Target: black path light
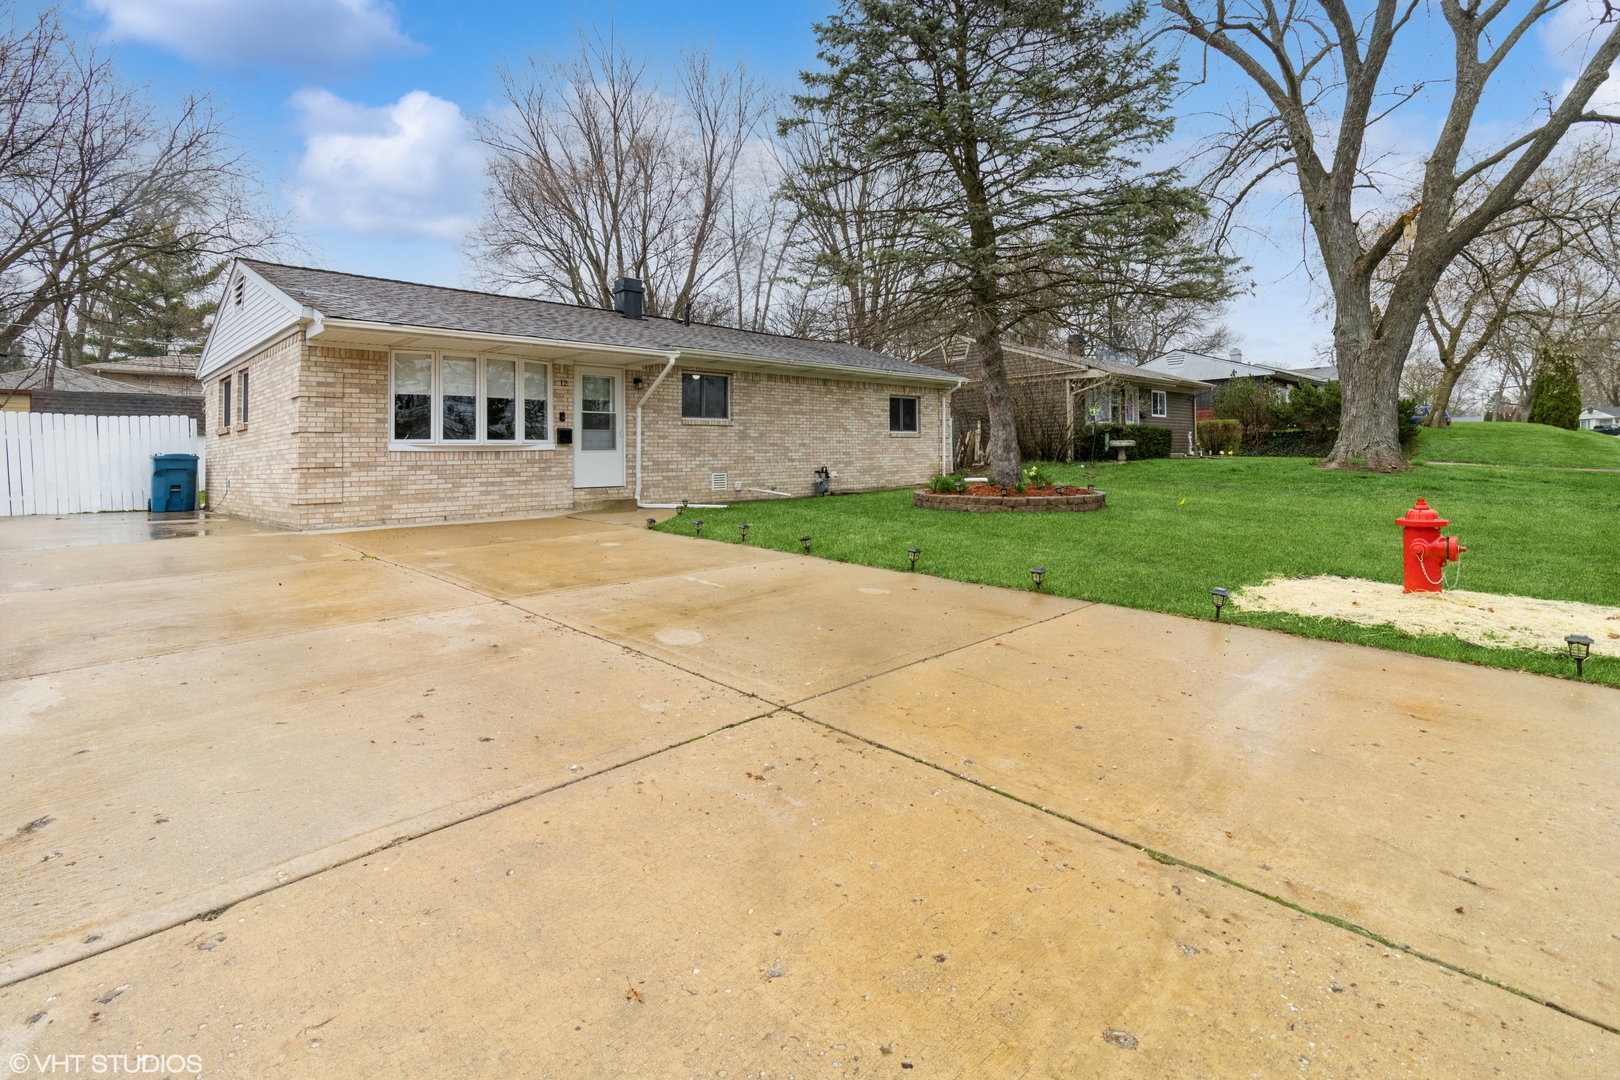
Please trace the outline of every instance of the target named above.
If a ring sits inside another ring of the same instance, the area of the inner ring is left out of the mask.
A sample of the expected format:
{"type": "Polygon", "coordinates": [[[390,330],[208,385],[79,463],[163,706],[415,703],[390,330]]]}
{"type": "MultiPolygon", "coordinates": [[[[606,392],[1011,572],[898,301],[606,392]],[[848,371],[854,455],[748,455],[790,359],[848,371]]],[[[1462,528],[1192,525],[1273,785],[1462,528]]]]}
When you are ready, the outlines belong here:
{"type": "Polygon", "coordinates": [[[650,517],[646,519],[648,529],[654,528],[657,523],[657,518],[650,517]]]}
{"type": "Polygon", "coordinates": [[[1211,590],[1211,596],[1215,611],[1216,621],[1220,621],[1221,611],[1230,596],[1230,590],[1220,587],[1216,587],[1211,590]]]}
{"type": "Polygon", "coordinates": [[[685,498],[680,500],[680,504],[676,509],[677,515],[683,514],[689,505],[689,501],[685,498]]]}
{"type": "Polygon", "coordinates": [[[812,537],[808,535],[799,538],[804,554],[810,554],[812,537]]]}
{"type": "Polygon", "coordinates": [[[910,570],[914,571],[917,560],[920,554],[920,548],[913,546],[907,548],[910,565],[910,570]]]}
{"type": "Polygon", "coordinates": [[[696,519],[694,522],[694,531],[695,535],[700,536],[704,523],[703,519],[696,519]]]}
{"type": "Polygon", "coordinates": [[[738,525],[742,543],[746,544],[747,540],[747,534],[752,525],[745,523],[738,525]]]}
{"type": "Polygon", "coordinates": [[[1590,637],[1580,634],[1573,634],[1564,638],[1570,655],[1577,665],[1577,678],[1583,677],[1583,667],[1584,661],[1589,655],[1593,642],[1590,637]]]}
{"type": "Polygon", "coordinates": [[[1040,591],[1047,571],[1045,567],[1035,567],[1030,570],[1030,574],[1035,588],[1040,591]]]}

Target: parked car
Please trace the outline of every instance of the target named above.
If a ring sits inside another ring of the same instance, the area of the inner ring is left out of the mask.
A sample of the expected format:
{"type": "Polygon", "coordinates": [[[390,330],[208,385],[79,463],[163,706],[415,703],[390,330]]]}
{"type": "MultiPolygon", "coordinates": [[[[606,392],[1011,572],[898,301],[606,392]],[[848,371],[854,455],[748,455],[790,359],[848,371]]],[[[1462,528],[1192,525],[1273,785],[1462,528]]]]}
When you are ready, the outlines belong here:
{"type": "MultiPolygon", "coordinates": [[[[1422,424],[1430,412],[1432,407],[1429,403],[1417,406],[1411,417],[1409,422],[1413,424],[1422,424]]],[[[1453,422],[1448,410],[1443,416],[1443,421],[1442,426],[1448,426],[1453,422]]]]}
{"type": "Polygon", "coordinates": [[[1620,425],[1612,424],[1597,425],[1590,429],[1598,433],[1613,436],[1620,436],[1620,425]]]}

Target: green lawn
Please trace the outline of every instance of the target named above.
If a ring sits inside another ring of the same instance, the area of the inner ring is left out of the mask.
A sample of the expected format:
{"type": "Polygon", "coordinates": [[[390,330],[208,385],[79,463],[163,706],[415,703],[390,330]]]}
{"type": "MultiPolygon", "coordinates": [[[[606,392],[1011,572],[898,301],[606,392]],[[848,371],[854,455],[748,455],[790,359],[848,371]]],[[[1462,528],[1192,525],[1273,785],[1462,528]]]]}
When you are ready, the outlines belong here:
{"type": "MultiPolygon", "coordinates": [[[[1462,588],[1620,606],[1620,475],[1523,468],[1420,466],[1404,476],[1322,471],[1305,459],[1148,460],[1126,466],[1052,466],[1061,483],[1094,482],[1109,495],[1105,511],[1085,514],[970,514],[912,509],[910,490],[754,503],[725,510],[690,510],[658,527],[690,536],[695,518],[705,520],[704,537],[736,544],[739,523],[750,523],[749,544],[798,551],[800,535],[811,535],[813,554],[829,559],[905,569],[907,546],[920,547],[919,571],[947,578],[1018,588],[1030,588],[1029,568],[1047,567],[1046,588],[1060,595],[1199,617],[1210,615],[1209,589],[1259,583],[1275,575],[1337,574],[1400,582],[1398,517],[1423,495],[1439,510],[1468,548],[1461,565],[1462,588]]],[[[1569,661],[1543,654],[1479,648],[1448,638],[1426,638],[1328,620],[1239,613],[1238,621],[1297,633],[1564,675],[1569,661]]],[[[1620,659],[1594,656],[1587,675],[1620,686],[1620,659]]],[[[1476,425],[1524,430],[1530,425],[1476,425]]]]}
{"type": "Polygon", "coordinates": [[[1418,461],[1447,461],[1502,465],[1620,469],[1620,438],[1587,431],[1570,431],[1539,424],[1457,422],[1448,428],[1423,431],[1412,457],[1418,461]]]}

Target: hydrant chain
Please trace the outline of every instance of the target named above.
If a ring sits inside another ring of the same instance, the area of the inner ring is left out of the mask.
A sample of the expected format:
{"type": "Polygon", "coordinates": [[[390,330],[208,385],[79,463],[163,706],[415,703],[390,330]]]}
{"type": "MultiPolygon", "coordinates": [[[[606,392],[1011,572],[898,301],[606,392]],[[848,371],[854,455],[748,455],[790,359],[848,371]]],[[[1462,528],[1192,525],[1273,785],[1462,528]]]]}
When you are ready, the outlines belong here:
{"type": "MultiPolygon", "coordinates": [[[[1413,508],[1395,522],[1403,528],[1403,568],[1404,588],[1406,592],[1441,592],[1445,586],[1446,562],[1457,563],[1460,576],[1460,553],[1466,550],[1454,537],[1441,536],[1441,530],[1450,523],[1438,515],[1423,498],[1419,498],[1413,508]],[[1437,562],[1436,573],[1431,573],[1427,564],[1431,553],[1437,562]]],[[[1451,584],[1455,589],[1457,577],[1451,584]]]]}

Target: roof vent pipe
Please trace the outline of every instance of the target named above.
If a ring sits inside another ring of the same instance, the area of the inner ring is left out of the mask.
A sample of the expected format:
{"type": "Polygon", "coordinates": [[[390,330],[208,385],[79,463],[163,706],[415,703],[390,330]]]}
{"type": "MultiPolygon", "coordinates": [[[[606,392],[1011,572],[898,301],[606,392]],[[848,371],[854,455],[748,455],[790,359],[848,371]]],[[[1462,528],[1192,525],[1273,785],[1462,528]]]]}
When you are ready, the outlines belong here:
{"type": "Polygon", "coordinates": [[[638,279],[627,277],[622,277],[615,280],[612,287],[613,310],[627,318],[642,319],[643,294],[644,290],[642,282],[638,279]]]}

